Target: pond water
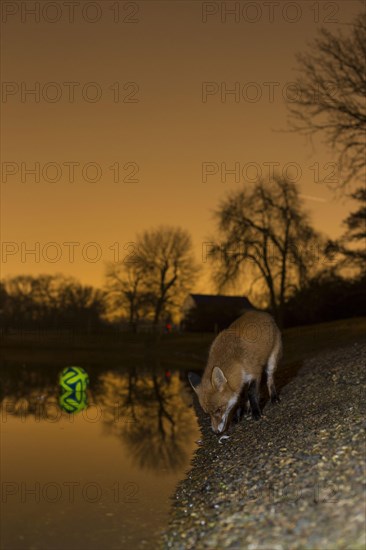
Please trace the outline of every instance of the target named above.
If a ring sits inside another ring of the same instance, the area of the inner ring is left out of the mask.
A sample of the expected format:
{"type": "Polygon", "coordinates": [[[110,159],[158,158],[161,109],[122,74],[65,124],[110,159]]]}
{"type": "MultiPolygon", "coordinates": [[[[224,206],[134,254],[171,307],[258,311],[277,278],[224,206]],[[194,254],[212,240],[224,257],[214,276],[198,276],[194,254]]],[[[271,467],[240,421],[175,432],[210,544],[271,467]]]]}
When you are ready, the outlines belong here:
{"type": "Polygon", "coordinates": [[[88,373],[90,382],[84,398],[79,401],[78,412],[67,412],[59,384],[60,366],[43,366],[5,363],[1,368],[1,477],[2,489],[0,546],[5,550],[66,550],[99,550],[153,548],[157,545],[160,531],[166,526],[172,497],[178,482],[185,477],[199,434],[185,372],[163,369],[158,366],[127,368],[81,365],[88,373]]]}

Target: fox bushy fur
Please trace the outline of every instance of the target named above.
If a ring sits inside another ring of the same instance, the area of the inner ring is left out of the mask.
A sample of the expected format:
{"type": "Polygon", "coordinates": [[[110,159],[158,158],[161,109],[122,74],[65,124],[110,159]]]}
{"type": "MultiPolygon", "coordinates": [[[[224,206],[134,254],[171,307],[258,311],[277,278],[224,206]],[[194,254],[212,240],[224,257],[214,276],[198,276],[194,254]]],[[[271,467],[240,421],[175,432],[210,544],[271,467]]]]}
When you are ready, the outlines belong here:
{"type": "Polygon", "coordinates": [[[225,330],[218,334],[211,346],[206,367],[201,380],[195,373],[189,373],[189,380],[198,397],[200,404],[205,412],[210,415],[213,431],[220,433],[227,429],[230,414],[237,406],[244,387],[248,385],[248,396],[252,414],[256,420],[261,416],[258,399],[259,386],[263,372],[266,370],[267,378],[267,384],[272,403],[279,400],[275,388],[273,376],[282,352],[281,334],[272,316],[265,312],[254,310],[248,310],[225,330]]]}

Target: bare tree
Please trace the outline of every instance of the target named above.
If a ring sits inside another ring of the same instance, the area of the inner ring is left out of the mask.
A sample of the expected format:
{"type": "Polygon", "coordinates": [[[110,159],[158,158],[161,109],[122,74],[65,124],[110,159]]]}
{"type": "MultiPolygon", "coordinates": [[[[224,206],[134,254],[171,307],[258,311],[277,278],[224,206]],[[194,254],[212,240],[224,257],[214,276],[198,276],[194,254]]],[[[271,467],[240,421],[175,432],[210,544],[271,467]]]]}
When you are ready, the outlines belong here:
{"type": "Polygon", "coordinates": [[[312,45],[310,51],[304,54],[298,54],[297,59],[301,75],[297,80],[296,98],[292,98],[288,103],[290,115],[290,124],[295,131],[307,134],[320,133],[337,154],[339,170],[343,177],[341,187],[355,179],[364,177],[366,160],[365,152],[366,106],[366,11],[362,11],[354,21],[350,34],[333,33],[323,27],[320,32],[319,36],[312,45]]]}
{"type": "Polygon", "coordinates": [[[129,262],[111,263],[107,265],[106,282],[106,293],[109,304],[113,310],[121,310],[127,312],[128,317],[131,328],[135,329],[141,316],[146,312],[146,303],[145,280],[144,271],[140,263],[135,260],[129,262]]]}
{"type": "Polygon", "coordinates": [[[110,303],[113,309],[121,309],[128,312],[129,320],[132,325],[136,325],[140,318],[152,318],[154,325],[158,324],[163,314],[170,312],[179,306],[189,289],[193,285],[198,269],[194,259],[191,239],[188,232],[178,227],[161,226],[157,228],[146,231],[136,239],[135,252],[128,262],[108,265],[106,287],[110,303]]]}
{"type": "Polygon", "coordinates": [[[317,248],[321,242],[319,237],[311,227],[306,213],[302,207],[296,186],[292,183],[276,176],[269,182],[260,181],[251,188],[246,187],[230,193],[221,203],[216,213],[221,244],[214,247],[212,257],[216,267],[215,278],[220,288],[244,275],[256,282],[264,283],[267,291],[269,304],[278,321],[282,323],[284,303],[289,293],[305,282],[310,270],[317,264],[319,251],[317,248]]]}
{"type": "Polygon", "coordinates": [[[161,226],[156,229],[148,230],[138,237],[137,242],[138,256],[137,260],[144,273],[145,283],[151,294],[154,310],[153,323],[157,325],[162,315],[168,308],[173,309],[177,307],[193,284],[198,273],[198,267],[194,259],[191,237],[188,232],[178,227],[161,226]]]}
{"type": "Polygon", "coordinates": [[[54,275],[40,275],[36,277],[28,275],[21,275],[6,279],[3,284],[5,295],[4,314],[9,326],[21,328],[37,328],[41,326],[50,328],[71,327],[89,330],[94,326],[98,326],[101,322],[101,317],[104,312],[104,296],[103,292],[90,286],[83,285],[71,277],[66,277],[61,274],[54,275]]]}

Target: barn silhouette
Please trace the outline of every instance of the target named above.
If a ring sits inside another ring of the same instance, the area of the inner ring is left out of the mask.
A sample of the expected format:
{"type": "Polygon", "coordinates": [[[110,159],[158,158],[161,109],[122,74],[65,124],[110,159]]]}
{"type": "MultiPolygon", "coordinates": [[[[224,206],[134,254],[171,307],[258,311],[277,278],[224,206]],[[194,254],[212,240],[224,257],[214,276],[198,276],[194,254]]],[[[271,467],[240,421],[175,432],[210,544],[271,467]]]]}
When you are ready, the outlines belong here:
{"type": "Polygon", "coordinates": [[[189,294],[185,300],[182,309],[183,316],[182,323],[182,327],[184,331],[214,332],[218,332],[226,328],[247,309],[254,309],[254,307],[246,297],[242,296],[210,295],[208,294],[189,294]]]}

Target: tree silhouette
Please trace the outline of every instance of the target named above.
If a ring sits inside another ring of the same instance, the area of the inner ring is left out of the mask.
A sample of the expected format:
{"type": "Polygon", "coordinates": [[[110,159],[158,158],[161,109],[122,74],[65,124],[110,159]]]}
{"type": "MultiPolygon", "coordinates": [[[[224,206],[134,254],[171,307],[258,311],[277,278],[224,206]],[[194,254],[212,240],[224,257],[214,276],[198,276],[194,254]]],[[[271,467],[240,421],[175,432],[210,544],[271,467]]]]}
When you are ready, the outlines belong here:
{"type": "Polygon", "coordinates": [[[107,264],[106,277],[106,293],[109,306],[112,311],[123,311],[127,313],[129,323],[132,329],[135,330],[140,319],[148,317],[151,309],[151,296],[146,289],[144,267],[136,261],[126,263],[124,262],[107,264]]]}
{"type": "Polygon", "coordinates": [[[346,227],[346,231],[338,241],[328,243],[329,247],[332,252],[340,253],[341,257],[336,268],[341,271],[344,268],[350,268],[358,274],[365,275],[366,257],[366,188],[359,188],[350,196],[361,204],[356,211],[350,213],[348,217],[343,222],[346,227]]]}
{"type": "Polygon", "coordinates": [[[101,318],[105,308],[103,292],[90,286],[81,285],[76,279],[59,275],[41,275],[37,277],[22,275],[6,279],[2,283],[0,310],[2,314],[3,325],[7,328],[24,329],[37,329],[41,328],[50,329],[70,328],[89,332],[102,323],[101,318]]]}
{"type": "Polygon", "coordinates": [[[215,214],[218,222],[218,227],[221,245],[216,245],[212,252],[212,259],[215,265],[215,278],[220,288],[243,275],[247,275],[265,285],[268,294],[270,307],[281,325],[285,300],[290,293],[299,286],[303,285],[317,261],[318,248],[322,243],[320,238],[311,227],[306,213],[303,209],[296,185],[276,176],[269,182],[261,181],[250,189],[246,187],[232,192],[223,200],[215,214]]]}
{"type": "Polygon", "coordinates": [[[107,267],[107,276],[106,287],[113,309],[120,307],[127,312],[131,323],[137,322],[141,318],[150,318],[156,327],[163,315],[167,315],[180,306],[188,291],[194,283],[198,271],[198,267],[194,259],[191,237],[188,232],[178,227],[161,226],[155,229],[148,230],[137,236],[136,245],[136,251],[129,263],[123,262],[114,265],[110,264],[107,267]]]}
{"type": "Polygon", "coordinates": [[[296,96],[289,101],[290,124],[294,131],[309,134],[320,133],[325,137],[326,141],[338,155],[340,172],[344,175],[341,186],[357,178],[364,179],[366,159],[365,154],[366,106],[365,98],[366,92],[366,11],[362,11],[354,20],[351,33],[346,36],[342,32],[333,33],[323,27],[308,53],[296,55],[301,76],[296,80],[297,90],[296,96]]]}
{"type": "Polygon", "coordinates": [[[344,319],[357,316],[363,316],[365,309],[365,294],[364,290],[366,281],[366,275],[351,279],[342,277],[331,270],[324,270],[308,281],[306,285],[293,295],[289,299],[286,303],[285,312],[285,326],[291,326],[302,325],[332,321],[339,319],[344,319]]]}
{"type": "Polygon", "coordinates": [[[178,227],[161,226],[156,229],[144,232],[138,239],[138,260],[144,271],[146,279],[146,284],[152,295],[153,299],[154,315],[153,319],[154,325],[158,323],[162,314],[168,307],[173,308],[183,299],[194,282],[198,269],[194,259],[191,237],[188,232],[178,227]]]}

